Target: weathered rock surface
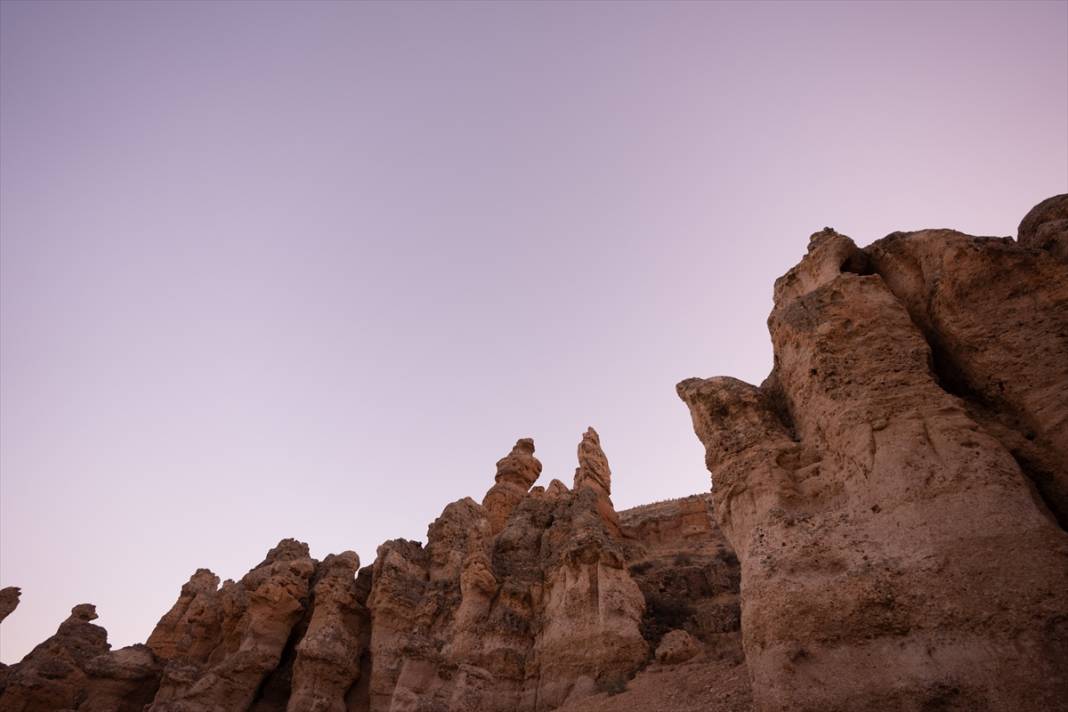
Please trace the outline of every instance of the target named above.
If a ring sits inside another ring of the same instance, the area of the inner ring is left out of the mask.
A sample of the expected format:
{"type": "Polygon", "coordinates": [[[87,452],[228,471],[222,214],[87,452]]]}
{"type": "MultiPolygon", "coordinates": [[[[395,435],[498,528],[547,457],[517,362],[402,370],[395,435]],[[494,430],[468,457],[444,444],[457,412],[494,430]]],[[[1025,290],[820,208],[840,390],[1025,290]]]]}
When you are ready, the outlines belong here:
{"type": "MultiPolygon", "coordinates": [[[[608,466],[599,444],[586,462],[597,465],[598,485],[570,491],[555,481],[548,490],[530,489],[542,470],[531,440],[523,438],[499,464],[495,483],[481,506],[469,499],[450,504],[429,529],[426,548],[407,541],[386,542],[378,552],[369,604],[372,614],[370,710],[545,710],[609,684],[609,678],[630,676],[645,660],[649,649],[639,629],[645,602],[638,587],[627,572],[624,546],[613,511],[606,517],[608,466]]],[[[583,442],[597,441],[592,429],[583,442]]]]}
{"type": "Polygon", "coordinates": [[[167,663],[160,688],[151,707],[151,712],[207,712],[220,709],[244,710],[250,708],[266,678],[279,664],[293,628],[303,615],[309,598],[309,583],[317,564],[309,557],[307,545],[288,538],[269,552],[265,560],[236,583],[228,581],[214,595],[208,589],[214,577],[201,569],[186,586],[172,611],[165,615],[149,640],[162,641],[156,649],[157,656],[167,663]],[[203,644],[195,641],[182,653],[187,630],[205,621],[218,621],[218,625],[207,627],[203,644]],[[173,656],[169,641],[179,640],[173,649],[178,652],[173,656]]]}
{"type": "Polygon", "coordinates": [[[524,498],[542,471],[542,464],[534,455],[535,449],[533,439],[524,438],[517,441],[511,452],[497,463],[497,472],[495,476],[495,485],[488,491],[483,500],[482,505],[494,534],[500,532],[514,509],[524,498]]]}
{"type": "Polygon", "coordinates": [[[139,712],[152,698],[159,683],[160,666],[149,649],[141,644],[111,652],[105,630],[91,622],[97,618],[95,607],[89,604],[79,604],[72,609],[70,617],[61,624],[55,635],[39,645],[19,663],[6,670],[0,690],[0,709],[4,712],[53,712],[57,710],[84,710],[88,712],[139,712]]]}
{"type": "Polygon", "coordinates": [[[16,609],[19,603],[21,591],[18,587],[11,586],[0,589],[0,623],[16,609]]]}
{"type": "Polygon", "coordinates": [[[1068,261],[1068,194],[1062,194],[1047,199],[1035,206],[1024,218],[1019,225],[1017,241],[1023,245],[1044,250],[1062,261],[1068,261]]]}
{"type": "Polygon", "coordinates": [[[944,230],[894,234],[861,251],[847,238],[829,229],[813,236],[805,259],[775,284],[775,305],[769,321],[775,355],[775,370],[760,388],[729,378],[683,381],[678,388],[706,450],[717,514],[742,563],[742,634],[758,710],[1060,710],[1068,696],[1068,535],[1064,530],[1068,413],[1068,271],[1049,254],[1005,239],[972,237],[944,230]]]}
{"type": "Polygon", "coordinates": [[[450,503],[428,529],[426,544],[396,539],[383,544],[373,565],[362,570],[353,551],[312,560],[305,544],[285,539],[239,582],[224,581],[205,568],[195,572],[144,645],[108,654],[104,630],[81,619],[64,627],[47,649],[14,666],[17,684],[0,696],[0,709],[146,709],[152,712],[206,712],[210,711],[297,712],[540,712],[624,689],[635,674],[654,666],[660,675],[667,658],[656,664],[652,652],[670,629],[690,643],[682,653],[676,640],[668,667],[683,658],[716,661],[716,675],[736,680],[740,664],[737,562],[711,516],[711,497],[706,495],[660,503],[617,514],[611,502],[611,472],[597,432],[589,428],[580,442],[574,490],[554,479],[547,489],[533,486],[542,471],[531,439],[521,439],[498,464],[495,480],[482,505],[469,498],[450,503]],[[56,685],[43,687],[41,665],[57,665],[72,640],[93,640],[93,650],[56,685]],[[105,704],[127,698],[120,708],[105,704]]]}
{"type": "Polygon", "coordinates": [[[292,690],[287,707],[288,711],[342,712],[346,710],[345,698],[360,674],[362,653],[366,650],[369,631],[369,614],[365,606],[366,592],[361,592],[355,580],[360,560],[354,552],[346,551],[339,555],[330,555],[319,565],[313,589],[310,621],[297,646],[292,677],[292,690]]]}
{"type": "Polygon", "coordinates": [[[696,639],[684,630],[672,630],[663,637],[654,654],[658,663],[667,664],[683,662],[692,658],[700,652],[700,646],[696,639]]]}

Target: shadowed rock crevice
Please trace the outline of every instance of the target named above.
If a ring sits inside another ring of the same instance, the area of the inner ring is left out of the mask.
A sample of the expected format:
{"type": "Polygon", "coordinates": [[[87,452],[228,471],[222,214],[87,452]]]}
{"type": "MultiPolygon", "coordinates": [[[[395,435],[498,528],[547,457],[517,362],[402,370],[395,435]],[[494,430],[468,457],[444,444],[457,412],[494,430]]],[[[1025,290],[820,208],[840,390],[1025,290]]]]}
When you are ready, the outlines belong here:
{"type": "Polygon", "coordinates": [[[1009,238],[974,237],[948,230],[931,230],[912,233],[895,233],[865,248],[885,284],[902,303],[931,348],[931,370],[944,390],[962,400],[969,416],[1008,450],[1031,480],[1046,506],[1064,529],[1068,518],[1068,400],[1062,396],[1068,391],[1068,265],[1052,258],[1048,251],[1022,248],[1009,238]]]}

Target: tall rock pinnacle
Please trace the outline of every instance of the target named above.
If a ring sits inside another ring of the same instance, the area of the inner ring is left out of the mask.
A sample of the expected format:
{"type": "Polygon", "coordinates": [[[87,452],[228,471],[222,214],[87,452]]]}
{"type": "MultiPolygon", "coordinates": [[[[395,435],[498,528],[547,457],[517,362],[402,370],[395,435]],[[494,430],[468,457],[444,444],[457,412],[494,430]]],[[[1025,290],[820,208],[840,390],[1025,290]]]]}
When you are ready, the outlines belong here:
{"type": "Polygon", "coordinates": [[[575,472],[573,488],[577,490],[584,486],[593,487],[607,495],[611,495],[611,473],[607,458],[601,446],[599,436],[594,428],[589,427],[583,435],[578,448],[578,457],[579,465],[575,472]]]}
{"type": "Polygon", "coordinates": [[[482,503],[485,508],[493,533],[501,531],[510,514],[530,489],[541,473],[542,464],[534,455],[535,448],[533,438],[522,438],[517,441],[510,453],[497,462],[497,470],[494,484],[485,496],[482,503]]]}

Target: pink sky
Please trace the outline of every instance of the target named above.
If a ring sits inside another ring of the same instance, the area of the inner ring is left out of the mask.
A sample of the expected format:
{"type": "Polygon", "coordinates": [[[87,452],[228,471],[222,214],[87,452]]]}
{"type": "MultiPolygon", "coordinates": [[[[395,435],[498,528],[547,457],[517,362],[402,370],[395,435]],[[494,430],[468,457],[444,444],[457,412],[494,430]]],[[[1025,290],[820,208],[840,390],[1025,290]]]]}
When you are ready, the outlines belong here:
{"type": "Polygon", "coordinates": [[[488,489],[496,462],[522,436],[534,436],[545,474],[570,482],[581,432],[595,425],[612,464],[617,508],[708,489],[703,453],[672,387],[684,377],[728,374],[759,383],[772,361],[765,327],[773,280],[799,259],[810,233],[828,224],[866,244],[898,228],[953,227],[977,234],[1009,235],[1034,202],[1068,189],[1068,2],[685,4],[45,3],[2,2],[0,11],[0,584],[23,587],[23,605],[1,626],[0,661],[14,662],[53,631],[75,603],[95,602],[113,645],[142,641],[197,566],[238,578],[283,536],[307,540],[315,556],[352,548],[369,565],[381,540],[419,538],[447,502],[488,489]]]}

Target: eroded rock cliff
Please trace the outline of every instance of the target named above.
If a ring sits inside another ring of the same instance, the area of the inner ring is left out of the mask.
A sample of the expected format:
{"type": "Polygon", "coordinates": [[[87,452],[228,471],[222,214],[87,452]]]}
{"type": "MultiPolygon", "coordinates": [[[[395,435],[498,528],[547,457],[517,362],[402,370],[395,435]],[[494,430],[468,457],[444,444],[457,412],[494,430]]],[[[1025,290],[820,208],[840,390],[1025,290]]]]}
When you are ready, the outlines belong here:
{"type": "MultiPolygon", "coordinates": [[[[947,230],[895,233],[863,250],[830,228],[814,235],[800,264],[777,281],[769,324],[775,354],[774,371],[760,387],[727,378],[683,380],[677,391],[690,408],[712,477],[716,513],[742,564],[742,632],[758,710],[1062,710],[1068,697],[1068,535],[1065,531],[1068,439],[1068,272],[1054,242],[973,237],[947,230]]],[[[1066,203],[1063,195],[1036,208],[1044,216],[1066,203]]],[[[1048,226],[1060,224],[1042,217],[1024,223],[1048,226]]]]}
{"type": "Polygon", "coordinates": [[[554,479],[548,488],[534,487],[542,468],[531,439],[521,439],[497,465],[495,481],[481,504],[469,498],[451,503],[429,527],[426,544],[398,539],[382,544],[373,565],[360,569],[357,554],[348,551],[316,562],[302,543],[285,539],[240,581],[223,581],[205,568],[195,572],[143,646],[111,652],[91,606],[79,607],[54,637],[9,671],[7,686],[0,677],[0,709],[22,712],[62,709],[166,712],[271,711],[306,712],[542,712],[623,693],[637,672],[655,674],[701,660],[720,661],[713,678],[730,674],[737,688],[742,662],[738,625],[738,563],[713,520],[708,495],[662,503],[617,514],[611,502],[611,472],[598,435],[591,427],[581,438],[574,490],[554,479]]]}

